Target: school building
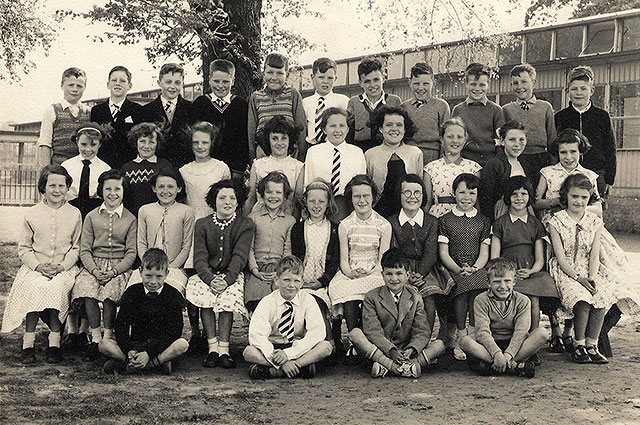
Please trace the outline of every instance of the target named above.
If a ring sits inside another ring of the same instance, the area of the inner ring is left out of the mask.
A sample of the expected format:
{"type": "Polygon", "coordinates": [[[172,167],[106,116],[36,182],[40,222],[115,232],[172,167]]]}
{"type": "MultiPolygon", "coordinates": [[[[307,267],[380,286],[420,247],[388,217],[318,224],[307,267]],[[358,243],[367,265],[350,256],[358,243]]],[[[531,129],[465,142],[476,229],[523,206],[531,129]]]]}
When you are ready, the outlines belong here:
{"type": "MultiPolygon", "coordinates": [[[[572,20],[562,23],[528,28],[509,34],[498,48],[482,44],[471,49],[468,42],[460,41],[376,54],[387,63],[387,79],[384,91],[400,96],[403,100],[410,97],[408,79],[411,67],[418,61],[425,61],[432,65],[436,74],[435,95],[448,101],[451,107],[465,99],[465,89],[461,74],[468,62],[475,61],[498,65],[497,74],[489,89],[489,98],[502,105],[516,99],[510,88],[509,72],[513,65],[526,61],[537,68],[536,97],[550,101],[556,111],[568,106],[567,85],[567,72],[576,65],[590,65],[595,73],[595,92],[592,100],[594,104],[608,110],[611,116],[618,146],[618,172],[606,220],[609,225],[619,229],[640,231],[640,214],[636,213],[640,204],[640,94],[640,8],[626,11],[572,20]]],[[[14,162],[16,171],[11,175],[5,169],[0,176],[0,204],[33,204],[36,194],[26,192],[24,181],[25,177],[19,170],[26,170],[35,157],[35,143],[40,122],[16,124],[13,131],[0,131],[0,157],[5,164],[14,162]]],[[[335,91],[352,96],[361,92],[358,82],[357,66],[362,56],[336,60],[338,64],[335,91]]],[[[291,74],[289,81],[305,95],[312,94],[311,66],[307,65],[291,74]]],[[[158,89],[130,93],[129,98],[143,104],[153,100],[159,93],[158,89]]],[[[186,84],[184,96],[189,100],[202,93],[202,84],[186,84]]],[[[105,99],[96,99],[84,102],[91,106],[105,99]]]]}

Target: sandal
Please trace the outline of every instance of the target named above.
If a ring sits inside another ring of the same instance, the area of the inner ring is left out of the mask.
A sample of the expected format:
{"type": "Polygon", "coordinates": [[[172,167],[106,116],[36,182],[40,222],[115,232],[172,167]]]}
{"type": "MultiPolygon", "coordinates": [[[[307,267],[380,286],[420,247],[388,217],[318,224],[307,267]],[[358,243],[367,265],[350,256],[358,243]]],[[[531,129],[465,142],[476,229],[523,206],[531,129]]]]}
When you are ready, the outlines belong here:
{"type": "Polygon", "coordinates": [[[575,350],[573,337],[569,335],[570,336],[563,336],[562,339],[565,349],[567,353],[571,353],[575,350]]]}
{"type": "Polygon", "coordinates": [[[561,337],[559,336],[554,336],[551,342],[550,347],[550,351],[554,353],[564,353],[566,350],[564,343],[561,337]]]}

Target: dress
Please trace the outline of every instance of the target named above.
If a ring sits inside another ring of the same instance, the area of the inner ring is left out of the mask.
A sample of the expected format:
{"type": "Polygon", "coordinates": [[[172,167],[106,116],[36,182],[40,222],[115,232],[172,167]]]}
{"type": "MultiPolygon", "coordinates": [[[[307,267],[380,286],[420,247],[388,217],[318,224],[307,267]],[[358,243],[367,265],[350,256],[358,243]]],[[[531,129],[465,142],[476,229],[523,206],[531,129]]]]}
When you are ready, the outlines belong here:
{"type": "MultiPolygon", "coordinates": [[[[255,173],[256,203],[251,211],[256,211],[263,203],[262,199],[257,192],[257,188],[259,181],[272,171],[280,171],[286,176],[292,189],[294,189],[298,178],[304,164],[296,159],[289,156],[282,158],[276,158],[272,156],[267,156],[255,160],[252,166],[250,178],[254,178],[255,173]]],[[[291,214],[293,210],[293,194],[285,201],[284,208],[287,213],[291,214]]]]}
{"type": "Polygon", "coordinates": [[[205,199],[211,185],[225,179],[231,179],[229,167],[223,162],[212,157],[209,161],[200,163],[194,161],[187,164],[180,168],[180,172],[184,180],[187,199],[185,202],[195,210],[195,216],[196,220],[212,213],[212,209],[207,204],[205,199]]]}
{"type": "MultiPolygon", "coordinates": [[[[526,217],[526,222],[519,218],[514,218],[508,213],[498,218],[494,223],[492,230],[494,235],[500,239],[500,256],[514,261],[518,268],[531,268],[535,262],[535,244],[537,240],[546,238],[546,232],[541,222],[534,216],[530,214],[526,217]]],[[[560,298],[554,281],[546,271],[541,271],[531,275],[526,279],[517,279],[514,289],[519,292],[531,296],[560,298]]]]}
{"type": "MultiPolygon", "coordinates": [[[[439,219],[439,243],[448,243],[450,256],[460,267],[464,264],[473,265],[479,256],[481,244],[490,242],[490,224],[488,218],[481,216],[475,208],[468,212],[462,213],[455,208],[439,219]]],[[[457,286],[452,290],[451,295],[456,296],[470,291],[488,288],[487,271],[483,268],[468,276],[462,276],[458,274],[453,274],[453,278],[457,286]]]]}
{"type": "MultiPolygon", "coordinates": [[[[362,268],[366,270],[372,270],[378,265],[379,251],[382,236],[385,231],[391,232],[391,224],[374,210],[368,219],[364,220],[359,219],[354,211],[339,224],[345,229],[349,251],[349,264],[351,268],[362,268]]],[[[367,276],[355,279],[349,279],[339,270],[329,284],[329,296],[334,306],[350,301],[363,300],[366,293],[372,289],[384,285],[381,273],[377,270],[367,276]]]]}
{"type": "Polygon", "coordinates": [[[482,167],[475,162],[461,157],[459,164],[454,162],[448,163],[443,157],[427,164],[423,169],[431,178],[433,203],[428,212],[437,218],[441,217],[445,214],[453,209],[455,202],[450,199],[446,199],[447,202],[443,203],[438,202],[438,198],[444,197],[447,198],[453,198],[454,194],[452,185],[457,176],[464,173],[478,174],[482,167]]]}
{"type": "MultiPolygon", "coordinates": [[[[582,174],[588,177],[593,186],[597,196],[599,197],[597,189],[597,182],[598,174],[579,165],[571,171],[567,171],[560,163],[553,165],[542,168],[540,172],[546,181],[547,189],[542,199],[558,199],[561,185],[568,176],[575,174],[582,174]]],[[[560,209],[560,206],[552,210],[548,209],[542,211],[541,216],[541,221],[546,225],[552,214],[556,211],[560,209]]],[[[590,211],[592,207],[588,207],[590,211]]],[[[594,209],[592,212],[596,212],[594,209]]]]}
{"type": "MultiPolygon", "coordinates": [[[[319,223],[311,223],[308,219],[304,223],[304,234],[306,250],[303,262],[304,266],[303,277],[303,288],[310,282],[316,281],[324,275],[325,271],[325,266],[331,231],[331,224],[326,218],[319,223]]],[[[327,289],[322,287],[317,289],[308,289],[310,293],[317,296],[323,300],[327,306],[331,305],[327,289]]]]}

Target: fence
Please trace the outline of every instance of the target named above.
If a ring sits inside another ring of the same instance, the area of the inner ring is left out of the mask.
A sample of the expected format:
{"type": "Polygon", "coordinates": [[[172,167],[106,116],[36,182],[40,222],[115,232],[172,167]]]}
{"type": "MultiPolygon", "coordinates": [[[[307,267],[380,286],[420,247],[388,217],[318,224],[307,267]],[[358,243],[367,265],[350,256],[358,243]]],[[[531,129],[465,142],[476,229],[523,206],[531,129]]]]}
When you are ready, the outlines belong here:
{"type": "Polygon", "coordinates": [[[34,164],[12,164],[8,165],[4,165],[0,171],[0,205],[13,205],[17,206],[26,205],[32,205],[38,202],[40,195],[37,189],[37,183],[39,168],[34,164]]]}

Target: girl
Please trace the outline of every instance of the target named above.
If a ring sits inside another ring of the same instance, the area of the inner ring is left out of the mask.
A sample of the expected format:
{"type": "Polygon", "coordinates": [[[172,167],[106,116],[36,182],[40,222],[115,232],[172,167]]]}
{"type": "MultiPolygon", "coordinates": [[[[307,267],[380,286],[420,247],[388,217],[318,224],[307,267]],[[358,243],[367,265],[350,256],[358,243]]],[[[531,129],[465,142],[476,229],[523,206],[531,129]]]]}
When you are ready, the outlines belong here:
{"type": "Polygon", "coordinates": [[[150,123],[141,123],[133,126],[128,135],[128,140],[131,146],[137,150],[138,154],[135,159],[124,164],[121,170],[128,188],[124,203],[125,208],[136,216],[140,207],[145,204],[154,203],[157,199],[150,183],[151,177],[161,168],[173,168],[170,162],[163,158],[157,158],[156,153],[159,146],[163,143],[164,139],[161,130],[156,124],[150,123]]]}
{"type": "Polygon", "coordinates": [[[473,174],[463,173],[455,178],[452,186],[455,194],[456,204],[452,210],[439,219],[439,234],[438,238],[440,259],[444,265],[452,274],[456,284],[451,294],[454,298],[458,337],[454,351],[455,359],[462,360],[466,358],[459,347],[459,342],[463,335],[466,325],[467,311],[469,315],[469,324],[468,335],[475,337],[475,320],[473,312],[473,301],[478,294],[489,287],[486,272],[483,268],[489,259],[490,231],[490,224],[488,219],[480,214],[475,207],[480,179],[473,174]]]}
{"type": "Polygon", "coordinates": [[[467,142],[467,129],[461,118],[455,117],[445,121],[440,130],[440,138],[444,152],[444,157],[427,164],[424,169],[424,177],[426,189],[429,196],[425,208],[430,214],[438,218],[451,211],[456,203],[452,188],[453,180],[462,173],[467,173],[479,175],[482,167],[475,162],[461,157],[461,153],[467,142]]]}
{"type": "Polygon", "coordinates": [[[389,220],[392,227],[392,245],[400,248],[410,265],[410,277],[409,282],[417,288],[423,298],[427,318],[432,329],[435,319],[436,307],[434,295],[448,295],[454,284],[449,272],[437,262],[438,258],[438,220],[422,210],[426,203],[427,197],[423,179],[415,174],[407,174],[398,181],[398,199],[402,209],[399,214],[392,216],[389,220]]]}
{"type": "Polygon", "coordinates": [[[36,362],[34,346],[36,326],[40,317],[47,318],[50,331],[48,339],[47,362],[56,363],[61,362],[60,339],[61,327],[66,318],[69,306],[69,297],[78,269],[75,264],[78,258],[79,246],[82,224],[80,211],[64,200],[73,180],[63,167],[56,165],[47,165],[42,169],[38,182],[38,190],[43,196],[43,200],[25,212],[18,253],[22,264],[17,273],[9,294],[4,313],[1,332],[10,332],[20,326],[23,320],[26,321],[21,358],[22,364],[31,364],[36,362]]]}
{"type": "Polygon", "coordinates": [[[338,231],[340,246],[340,269],[329,284],[329,296],[337,313],[343,313],[349,330],[356,328],[361,328],[361,321],[362,311],[361,302],[368,291],[384,284],[381,273],[380,261],[383,253],[387,251],[390,245],[391,235],[391,226],[388,221],[372,209],[378,194],[375,183],[367,175],[356,175],[347,185],[345,192],[346,199],[351,199],[354,211],[340,223],[338,231]]]}
{"type": "Polygon", "coordinates": [[[234,180],[224,179],[212,185],[206,197],[206,202],[215,212],[197,221],[195,227],[195,240],[194,263],[197,273],[189,278],[186,290],[186,296],[189,301],[201,309],[202,320],[207,339],[208,353],[203,363],[205,367],[235,368],[236,364],[229,352],[229,344],[233,321],[233,312],[238,313],[247,318],[247,311],[243,303],[244,277],[242,270],[246,266],[254,230],[253,220],[242,218],[237,209],[245,200],[245,191],[241,183],[234,180]],[[216,313],[218,313],[217,336],[216,335],[216,313]]]}
{"type": "Polygon", "coordinates": [[[383,106],[374,114],[370,125],[373,134],[380,133],[382,137],[382,144],[368,150],[365,154],[367,170],[367,175],[373,179],[381,196],[375,206],[375,210],[386,218],[399,212],[400,207],[397,201],[398,197],[396,193],[398,179],[407,173],[422,174],[423,162],[423,155],[421,149],[415,146],[407,145],[405,141],[413,136],[416,129],[407,112],[403,108],[383,106]]]}
{"type": "Polygon", "coordinates": [[[286,175],[278,171],[270,171],[258,184],[257,189],[262,201],[249,215],[255,225],[255,234],[249,255],[248,265],[251,273],[245,283],[245,303],[249,311],[253,312],[261,298],[274,291],[275,267],[281,258],[291,254],[291,229],[296,220],[285,209],[284,202],[291,194],[292,190],[286,175]]]}
{"type": "MultiPolygon", "coordinates": [[[[511,176],[526,176],[533,182],[534,172],[525,160],[519,158],[524,151],[527,141],[524,127],[519,121],[509,120],[499,130],[500,144],[504,149],[497,149],[497,155],[488,161],[482,171],[481,178],[480,208],[483,215],[489,218],[491,222],[507,213],[508,208],[502,201],[507,181],[511,176]]],[[[533,214],[533,208],[529,213],[533,214]]]]}
{"type": "MultiPolygon", "coordinates": [[[[266,156],[255,160],[251,168],[248,186],[249,195],[245,207],[245,213],[248,213],[260,207],[261,199],[257,199],[256,190],[257,185],[270,171],[278,171],[284,174],[287,178],[290,185],[295,185],[302,170],[303,163],[290,156],[295,150],[296,146],[295,142],[299,130],[291,122],[281,115],[277,115],[266,123],[263,131],[268,143],[263,144],[267,147],[266,152],[266,156]]],[[[293,211],[293,200],[288,194],[284,207],[285,211],[290,215],[293,211]]]]}
{"type": "MultiPolygon", "coordinates": [[[[176,289],[184,296],[187,279],[183,268],[192,247],[193,232],[195,220],[194,210],[189,206],[176,202],[176,197],[184,188],[184,182],[178,172],[173,169],[161,169],[151,177],[150,183],[158,201],[154,203],[145,205],[139,209],[137,231],[137,245],[138,255],[140,259],[149,248],[160,248],[167,254],[169,261],[169,271],[165,281],[176,289]]],[[[135,270],[132,274],[130,284],[141,282],[139,270],[135,270]]]]}
{"type": "Polygon", "coordinates": [[[84,267],[77,276],[72,295],[72,300],[83,298],[93,341],[82,357],[83,361],[93,361],[99,356],[98,345],[102,338],[100,324],[101,311],[98,303],[103,302],[105,338],[114,338],[113,330],[117,306],[131,274],[131,268],[136,258],[136,219],[122,204],[126,188],[126,182],[121,172],[112,169],[102,174],[98,180],[98,193],[104,201],[102,205],[89,213],[83,224],[80,248],[80,258],[84,267]]]}

